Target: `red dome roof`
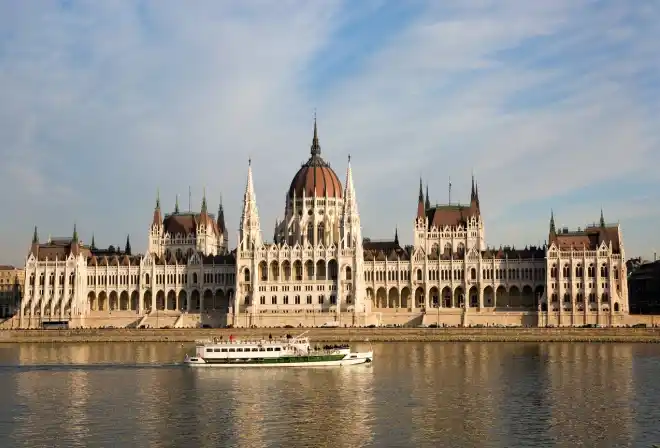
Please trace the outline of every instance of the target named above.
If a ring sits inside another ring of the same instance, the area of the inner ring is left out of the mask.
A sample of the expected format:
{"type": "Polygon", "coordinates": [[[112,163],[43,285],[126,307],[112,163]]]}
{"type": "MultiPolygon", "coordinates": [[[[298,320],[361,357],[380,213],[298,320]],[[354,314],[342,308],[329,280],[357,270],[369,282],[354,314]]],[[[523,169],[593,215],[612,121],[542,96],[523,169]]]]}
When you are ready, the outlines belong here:
{"type": "Polygon", "coordinates": [[[314,135],[311,150],[311,157],[299,170],[294,177],[291,183],[287,196],[291,198],[295,195],[302,198],[303,194],[307,197],[319,197],[338,198],[342,198],[342,185],[333,169],[321,158],[320,154],[321,150],[318,139],[316,121],[314,124],[314,135]]]}

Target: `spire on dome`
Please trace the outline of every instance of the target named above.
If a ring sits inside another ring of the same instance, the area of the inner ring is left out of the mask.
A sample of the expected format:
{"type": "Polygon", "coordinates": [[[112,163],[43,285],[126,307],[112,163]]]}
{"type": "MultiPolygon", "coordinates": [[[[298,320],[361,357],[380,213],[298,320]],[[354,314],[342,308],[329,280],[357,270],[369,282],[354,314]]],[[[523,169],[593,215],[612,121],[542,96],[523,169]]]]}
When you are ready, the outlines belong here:
{"type": "Polygon", "coordinates": [[[32,241],[33,244],[37,244],[39,241],[38,234],[38,230],[36,225],[34,228],[34,229],[32,241]]]}
{"type": "Polygon", "coordinates": [[[90,246],[90,249],[96,249],[95,240],[95,236],[93,232],[90,246]]]}
{"type": "Polygon", "coordinates": [[[77,243],[78,243],[78,237],[77,226],[75,222],[74,223],[73,231],[72,242],[77,243]]]}
{"type": "Polygon", "coordinates": [[[398,228],[398,225],[396,228],[395,226],[395,230],[394,243],[397,245],[399,245],[398,228]]]}
{"type": "Polygon", "coordinates": [[[430,209],[431,207],[430,201],[428,187],[428,183],[426,186],[425,209],[430,209]]]}
{"type": "Polygon", "coordinates": [[[131,250],[132,252],[130,241],[130,233],[127,237],[125,247],[125,252],[127,255],[131,255],[131,250]]]}
{"type": "Polygon", "coordinates": [[[319,156],[321,153],[321,148],[319,143],[317,127],[316,111],[314,114],[314,124],[313,139],[312,144],[310,149],[311,151],[311,155],[314,156],[319,156]]]}
{"type": "Polygon", "coordinates": [[[603,210],[601,207],[600,218],[600,226],[604,228],[606,225],[604,218],[603,210]]]}
{"type": "Polygon", "coordinates": [[[178,194],[176,195],[175,206],[174,213],[177,214],[180,212],[179,203],[179,196],[178,194]]]}

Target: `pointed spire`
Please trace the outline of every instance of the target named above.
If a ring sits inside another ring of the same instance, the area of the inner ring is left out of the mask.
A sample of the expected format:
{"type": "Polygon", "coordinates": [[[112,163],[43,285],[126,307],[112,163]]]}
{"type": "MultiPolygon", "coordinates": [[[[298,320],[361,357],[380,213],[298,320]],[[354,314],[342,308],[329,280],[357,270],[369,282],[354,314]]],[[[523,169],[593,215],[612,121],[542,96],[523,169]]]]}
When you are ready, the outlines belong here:
{"type": "Polygon", "coordinates": [[[397,245],[399,245],[398,228],[398,225],[396,228],[395,226],[395,232],[394,243],[397,245]]]}
{"type": "Polygon", "coordinates": [[[78,237],[77,226],[75,222],[74,221],[73,233],[72,242],[74,243],[78,243],[78,237]]]}
{"type": "Polygon", "coordinates": [[[125,247],[125,252],[127,255],[131,255],[131,250],[130,237],[130,233],[127,237],[125,247]]]}
{"type": "Polygon", "coordinates": [[[216,220],[218,224],[219,231],[222,233],[226,230],[225,224],[224,209],[223,205],[222,194],[220,194],[220,198],[219,203],[217,219],[216,220]]]}
{"type": "Polygon", "coordinates": [[[475,182],[474,171],[472,174],[471,197],[471,201],[475,201],[476,197],[476,191],[475,182]]]}
{"type": "Polygon", "coordinates": [[[239,244],[243,244],[243,250],[249,250],[253,247],[261,245],[261,231],[255,192],[254,189],[251,162],[249,159],[246,186],[244,195],[243,206],[240,229],[240,239],[239,244]]]}
{"type": "Polygon", "coordinates": [[[418,199],[418,203],[417,218],[422,218],[426,215],[425,210],[426,210],[424,202],[424,199],[423,184],[421,176],[420,177],[419,192],[418,199]]]}
{"type": "Polygon", "coordinates": [[[207,209],[206,192],[206,187],[204,187],[203,190],[203,196],[202,200],[201,211],[203,214],[207,213],[207,209]]]}
{"type": "Polygon", "coordinates": [[[552,209],[551,209],[550,228],[550,233],[552,234],[556,234],[556,230],[554,217],[554,213],[552,209]]]}
{"type": "Polygon", "coordinates": [[[96,248],[95,241],[95,236],[93,232],[90,246],[90,249],[94,249],[96,248]]]}
{"type": "Polygon", "coordinates": [[[32,241],[33,244],[37,244],[39,241],[38,234],[38,230],[36,225],[34,228],[34,229],[32,241]]]}
{"type": "Polygon", "coordinates": [[[310,148],[312,157],[313,156],[319,156],[321,153],[321,148],[319,143],[317,127],[316,111],[314,114],[314,122],[313,139],[312,144],[310,148]]]}
{"type": "Polygon", "coordinates": [[[606,225],[604,218],[603,210],[601,207],[600,218],[600,226],[604,228],[606,225]]]}
{"type": "Polygon", "coordinates": [[[174,213],[177,214],[180,212],[179,203],[179,196],[177,193],[176,197],[174,213]]]}
{"type": "Polygon", "coordinates": [[[431,207],[430,201],[428,187],[428,183],[426,186],[425,209],[430,209],[431,207]]]}
{"type": "Polygon", "coordinates": [[[152,221],[152,228],[159,227],[162,223],[162,218],[160,206],[160,196],[159,187],[157,190],[157,198],[152,221]]]}

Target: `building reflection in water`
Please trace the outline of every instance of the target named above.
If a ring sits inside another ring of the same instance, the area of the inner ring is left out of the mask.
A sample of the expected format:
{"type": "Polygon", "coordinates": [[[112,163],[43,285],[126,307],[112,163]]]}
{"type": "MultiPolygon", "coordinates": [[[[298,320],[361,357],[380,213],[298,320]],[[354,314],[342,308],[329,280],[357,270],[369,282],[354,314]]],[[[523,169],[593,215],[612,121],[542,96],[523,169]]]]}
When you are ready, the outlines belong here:
{"type": "Polygon", "coordinates": [[[399,446],[427,447],[508,446],[649,446],[660,433],[657,402],[660,387],[656,379],[660,356],[657,346],[605,344],[396,343],[375,345],[375,364],[348,368],[286,369],[190,369],[172,363],[181,360],[186,349],[177,344],[92,344],[7,346],[0,354],[6,411],[0,411],[0,438],[10,440],[9,446],[225,446],[257,448],[262,446],[321,447],[399,446]]]}
{"type": "MultiPolygon", "coordinates": [[[[234,369],[208,368],[194,369],[189,373],[194,377],[195,393],[200,401],[223,404],[222,409],[217,409],[216,416],[232,428],[225,434],[225,446],[247,447],[278,446],[359,447],[371,443],[371,433],[368,420],[373,408],[373,370],[370,365],[347,368],[320,368],[298,369],[275,368],[263,369],[234,369]]],[[[208,411],[200,404],[200,415],[207,415],[208,411]]],[[[217,433],[220,428],[214,427],[208,431],[217,433]]]]}
{"type": "Polygon", "coordinates": [[[547,367],[549,383],[545,389],[550,402],[551,420],[548,432],[557,447],[591,446],[633,446],[634,428],[633,404],[634,396],[633,363],[633,344],[566,344],[548,344],[543,348],[548,360],[547,367]]]}
{"type": "Polygon", "coordinates": [[[411,396],[414,404],[412,415],[412,425],[414,429],[410,434],[410,440],[400,442],[410,446],[453,446],[452,441],[460,441],[461,446],[483,446],[487,441],[487,431],[492,422],[493,404],[490,388],[488,347],[482,344],[424,344],[416,353],[410,366],[412,390],[411,396]]]}

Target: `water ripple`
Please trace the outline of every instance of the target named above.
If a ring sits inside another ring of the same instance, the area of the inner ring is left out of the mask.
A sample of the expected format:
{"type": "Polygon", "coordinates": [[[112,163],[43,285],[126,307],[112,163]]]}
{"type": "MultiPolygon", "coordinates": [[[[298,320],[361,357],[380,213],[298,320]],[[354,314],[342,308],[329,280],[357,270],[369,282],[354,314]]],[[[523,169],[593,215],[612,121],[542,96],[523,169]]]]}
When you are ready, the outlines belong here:
{"type": "Polygon", "coordinates": [[[186,348],[175,344],[124,344],[43,346],[21,345],[0,349],[0,375],[5,403],[0,410],[0,435],[3,447],[130,447],[134,446],[175,447],[431,447],[583,447],[649,446],[660,441],[660,411],[656,404],[660,396],[660,346],[619,344],[488,344],[482,343],[375,344],[375,364],[333,369],[189,369],[180,363],[186,348]]]}

